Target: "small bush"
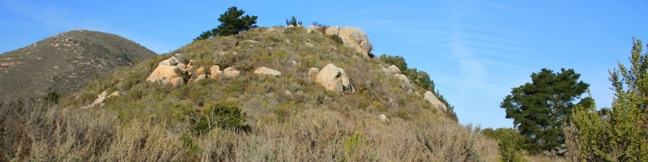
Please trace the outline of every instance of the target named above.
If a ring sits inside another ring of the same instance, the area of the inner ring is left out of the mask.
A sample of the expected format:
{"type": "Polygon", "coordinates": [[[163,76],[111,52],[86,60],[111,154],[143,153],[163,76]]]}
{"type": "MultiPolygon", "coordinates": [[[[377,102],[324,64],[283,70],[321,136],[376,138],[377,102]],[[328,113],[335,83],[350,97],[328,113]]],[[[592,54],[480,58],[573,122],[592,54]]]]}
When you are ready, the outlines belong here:
{"type": "Polygon", "coordinates": [[[215,127],[219,127],[223,129],[237,131],[250,131],[250,127],[245,124],[246,119],[246,115],[237,107],[227,105],[218,103],[211,103],[207,104],[203,113],[195,112],[191,114],[189,118],[190,122],[196,134],[203,134],[208,132],[215,127]]]}
{"type": "Polygon", "coordinates": [[[489,128],[482,131],[485,136],[498,141],[499,150],[500,152],[501,160],[507,162],[514,162],[525,161],[524,156],[524,148],[525,138],[514,129],[508,128],[501,128],[494,130],[489,128]]]}
{"type": "Polygon", "coordinates": [[[289,26],[298,27],[302,26],[302,22],[297,20],[298,19],[294,16],[290,17],[292,18],[286,20],[286,25],[289,26]]]}
{"type": "Polygon", "coordinates": [[[58,93],[54,92],[49,92],[46,97],[46,99],[47,103],[52,104],[57,104],[59,103],[60,95],[58,93]]]}
{"type": "Polygon", "coordinates": [[[325,33],[326,30],[329,26],[321,24],[317,22],[313,22],[313,23],[312,25],[318,28],[315,28],[321,32],[321,33],[325,33]]]}
{"type": "Polygon", "coordinates": [[[335,42],[339,44],[343,44],[343,40],[337,35],[329,35],[331,36],[327,36],[335,42]]]}

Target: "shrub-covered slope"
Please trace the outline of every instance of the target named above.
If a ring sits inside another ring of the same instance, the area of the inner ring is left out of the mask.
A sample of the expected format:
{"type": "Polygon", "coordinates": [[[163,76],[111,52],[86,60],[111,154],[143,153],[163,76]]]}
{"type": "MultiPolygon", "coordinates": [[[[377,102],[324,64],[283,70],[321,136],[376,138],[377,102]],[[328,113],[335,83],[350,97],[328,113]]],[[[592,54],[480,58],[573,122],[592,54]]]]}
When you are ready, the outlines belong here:
{"type": "Polygon", "coordinates": [[[240,34],[195,41],[171,53],[182,53],[182,57],[193,61],[193,74],[200,67],[208,68],[215,64],[223,68],[232,67],[242,71],[239,77],[195,81],[195,77],[189,77],[185,85],[175,86],[146,82],[147,78],[160,62],[172,56],[164,55],[146,61],[131,68],[118,71],[105,78],[94,81],[79,92],[65,97],[59,105],[49,106],[48,110],[12,110],[4,113],[24,121],[1,122],[4,129],[22,130],[3,135],[3,139],[14,138],[2,141],[5,156],[9,159],[101,160],[145,161],[149,160],[258,161],[479,161],[496,161],[497,147],[495,143],[482,137],[477,131],[460,125],[449,117],[446,111],[436,108],[423,99],[425,90],[418,86],[408,86],[396,77],[386,74],[381,66],[390,66],[376,59],[372,59],[342,44],[339,38],[328,36],[316,30],[308,32],[301,27],[289,28],[278,27],[255,29],[240,34]],[[311,67],[321,68],[328,64],[333,64],[343,69],[348,76],[355,91],[345,93],[326,90],[323,86],[309,78],[308,72],[311,67]],[[108,98],[101,104],[87,108],[102,92],[119,92],[116,96],[108,98]],[[253,73],[255,69],[264,66],[281,72],[281,76],[259,75],[253,73]]]}
{"type": "Polygon", "coordinates": [[[29,46],[5,53],[0,55],[0,99],[11,100],[22,98],[42,97],[51,92],[63,94],[76,91],[83,87],[87,81],[102,75],[111,73],[114,68],[133,65],[145,59],[152,57],[155,53],[136,43],[116,35],[99,32],[78,30],[59,34],[55,36],[39,41],[29,46]]]}

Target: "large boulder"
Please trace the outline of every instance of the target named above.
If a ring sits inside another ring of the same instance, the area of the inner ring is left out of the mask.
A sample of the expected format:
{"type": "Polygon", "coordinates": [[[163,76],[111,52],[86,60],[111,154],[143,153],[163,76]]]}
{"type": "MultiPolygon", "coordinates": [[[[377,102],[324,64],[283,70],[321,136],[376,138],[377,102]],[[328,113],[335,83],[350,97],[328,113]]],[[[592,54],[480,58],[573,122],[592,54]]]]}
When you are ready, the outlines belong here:
{"type": "Polygon", "coordinates": [[[401,84],[404,88],[413,89],[414,87],[414,85],[412,84],[407,76],[403,74],[394,74],[394,78],[395,76],[401,83],[401,84]]]}
{"type": "Polygon", "coordinates": [[[169,58],[158,63],[158,65],[150,75],[147,79],[148,82],[153,82],[160,83],[168,85],[177,86],[184,84],[191,76],[192,65],[194,61],[192,60],[185,60],[182,54],[175,54],[169,58]]]}
{"type": "Polygon", "coordinates": [[[282,74],[282,73],[276,70],[265,67],[261,67],[257,68],[254,72],[255,74],[262,75],[279,76],[282,74]]]}
{"type": "Polygon", "coordinates": [[[347,92],[353,92],[355,91],[349,80],[348,76],[342,68],[339,68],[332,64],[328,64],[319,72],[316,78],[318,80],[315,80],[326,88],[324,89],[330,90],[328,91],[347,92]]]}
{"type": "Polygon", "coordinates": [[[222,77],[223,73],[223,71],[221,71],[219,66],[218,65],[214,65],[210,67],[210,75],[209,75],[211,79],[216,80],[220,79],[222,77]]]}
{"type": "Polygon", "coordinates": [[[229,67],[223,70],[223,75],[227,78],[235,78],[239,76],[241,72],[238,70],[232,67],[229,67]]]}
{"type": "Polygon", "coordinates": [[[178,66],[174,66],[166,65],[162,64],[157,67],[150,75],[146,80],[149,82],[153,82],[165,84],[174,86],[178,86],[184,84],[184,79],[185,75],[184,71],[179,68],[178,66]]]}
{"type": "Polygon", "coordinates": [[[401,72],[400,68],[396,67],[398,66],[392,65],[387,68],[394,74],[401,74],[401,72]]]}
{"type": "Polygon", "coordinates": [[[345,46],[350,47],[354,49],[358,52],[368,57],[369,57],[372,47],[367,35],[360,29],[352,27],[328,27],[325,31],[326,36],[327,35],[336,35],[341,38],[342,41],[345,46]]]}
{"type": "Polygon", "coordinates": [[[447,111],[447,108],[445,104],[440,101],[434,93],[430,91],[426,91],[424,95],[424,99],[430,103],[435,107],[442,110],[447,111]]]}

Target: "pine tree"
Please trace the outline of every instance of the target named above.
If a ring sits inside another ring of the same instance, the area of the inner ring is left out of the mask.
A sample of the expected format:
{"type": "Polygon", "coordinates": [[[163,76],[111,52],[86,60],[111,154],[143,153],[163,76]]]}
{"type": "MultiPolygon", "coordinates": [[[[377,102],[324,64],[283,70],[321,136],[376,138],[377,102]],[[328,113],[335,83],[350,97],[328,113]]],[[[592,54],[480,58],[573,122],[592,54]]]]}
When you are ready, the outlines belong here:
{"type": "Polygon", "coordinates": [[[576,73],[573,69],[561,69],[561,72],[555,73],[551,70],[543,68],[540,72],[531,74],[532,83],[527,83],[523,85],[512,89],[511,94],[505,97],[500,106],[506,110],[506,118],[513,119],[515,128],[523,135],[527,138],[527,142],[526,149],[533,153],[538,153],[542,151],[556,151],[564,149],[560,146],[564,143],[564,137],[562,129],[562,125],[565,120],[569,120],[572,108],[576,105],[591,101],[591,99],[584,99],[579,102],[575,102],[587,91],[589,85],[579,80],[580,74],[576,73]]]}
{"type": "Polygon", "coordinates": [[[237,34],[243,31],[245,31],[256,27],[256,22],[257,16],[244,15],[245,12],[243,10],[239,10],[237,7],[233,6],[228,9],[225,13],[221,14],[218,20],[221,24],[218,27],[208,31],[203,32],[202,34],[198,36],[195,40],[201,40],[209,38],[215,36],[225,36],[237,34]]]}

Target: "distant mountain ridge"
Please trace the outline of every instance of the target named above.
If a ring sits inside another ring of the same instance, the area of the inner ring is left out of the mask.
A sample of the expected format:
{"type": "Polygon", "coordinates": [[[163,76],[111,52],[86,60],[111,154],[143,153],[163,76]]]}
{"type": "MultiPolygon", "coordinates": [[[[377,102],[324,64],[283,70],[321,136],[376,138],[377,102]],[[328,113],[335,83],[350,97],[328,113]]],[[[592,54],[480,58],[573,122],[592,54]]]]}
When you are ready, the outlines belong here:
{"type": "Polygon", "coordinates": [[[0,100],[12,100],[20,98],[26,98],[41,97],[46,95],[51,92],[62,94],[73,92],[79,89],[85,85],[86,81],[100,76],[112,72],[115,68],[133,65],[141,61],[156,55],[154,52],[134,42],[119,36],[112,34],[100,32],[84,30],[73,30],[44,39],[25,47],[19,49],[4,53],[0,55],[0,100]]]}

